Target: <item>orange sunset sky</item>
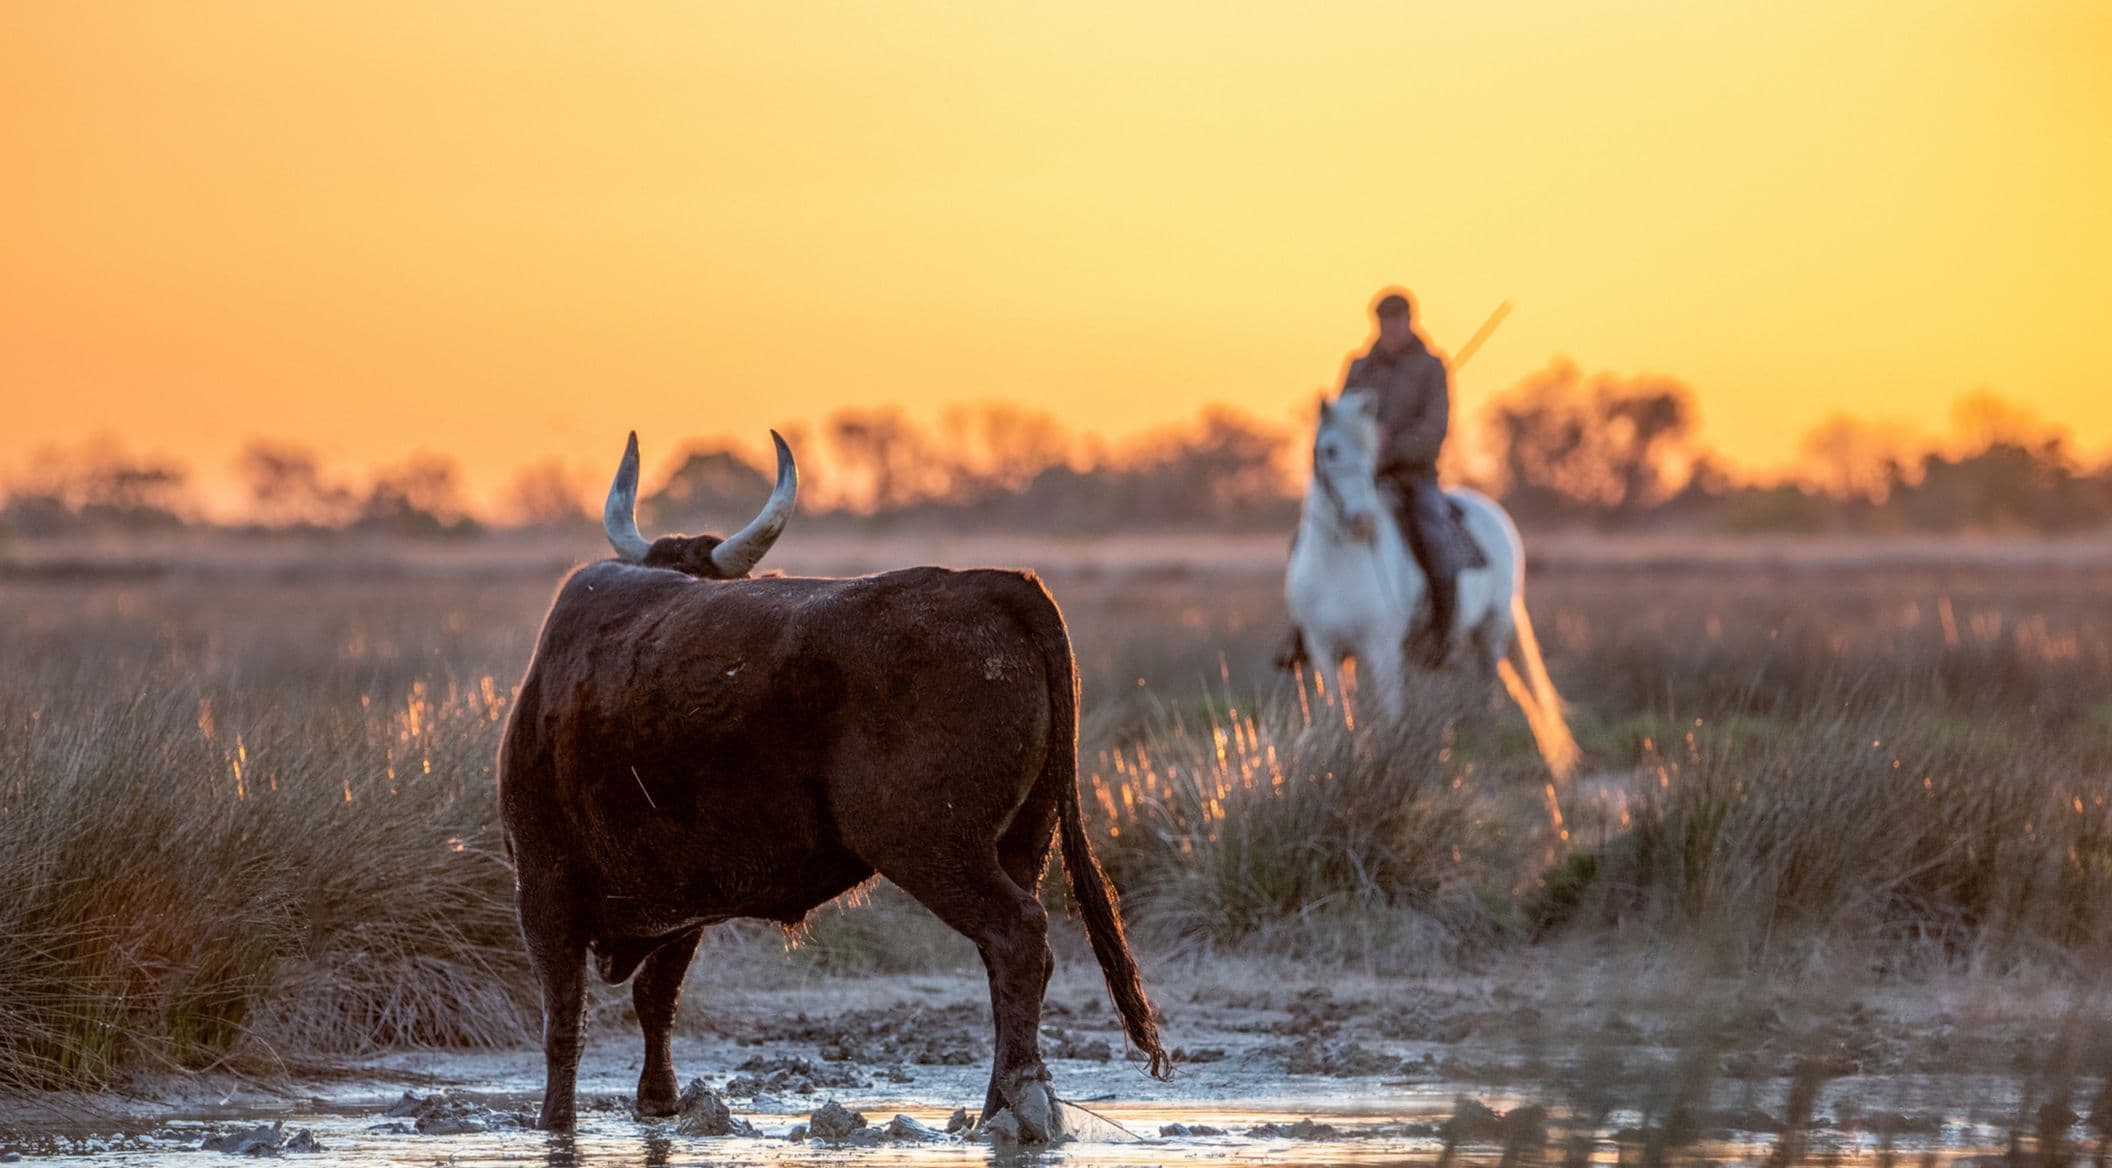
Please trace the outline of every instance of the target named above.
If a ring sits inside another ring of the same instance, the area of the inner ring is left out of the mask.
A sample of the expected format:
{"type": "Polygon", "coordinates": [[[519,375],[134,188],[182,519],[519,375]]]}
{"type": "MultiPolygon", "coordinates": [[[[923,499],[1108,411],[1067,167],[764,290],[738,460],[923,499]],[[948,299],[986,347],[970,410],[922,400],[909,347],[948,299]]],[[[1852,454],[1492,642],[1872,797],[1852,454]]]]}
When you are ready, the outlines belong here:
{"type": "Polygon", "coordinates": [[[1707,440],[1750,469],[1785,464],[1803,432],[1838,408],[1940,432],[1953,398],[1986,387],[2070,426],[2084,451],[2112,448],[2112,4],[1764,2],[1416,4],[782,4],[270,3],[14,3],[0,17],[0,476],[25,466],[36,448],[107,435],[191,462],[211,491],[245,439],[295,438],[348,467],[395,461],[419,447],[457,455],[483,495],[541,457],[604,468],[631,426],[662,456],[682,437],[729,432],[761,452],[763,430],[854,403],[902,402],[927,417],[949,402],[1012,398],[1115,435],[1186,418],[1214,399],[1281,421],[1298,417],[1365,334],[1365,305],[1382,284],[1407,283],[1435,343],[1455,347],[1505,298],[1517,311],[1458,380],[1463,412],[1563,352],[1589,370],[1674,374],[1699,390],[1707,440]]]}

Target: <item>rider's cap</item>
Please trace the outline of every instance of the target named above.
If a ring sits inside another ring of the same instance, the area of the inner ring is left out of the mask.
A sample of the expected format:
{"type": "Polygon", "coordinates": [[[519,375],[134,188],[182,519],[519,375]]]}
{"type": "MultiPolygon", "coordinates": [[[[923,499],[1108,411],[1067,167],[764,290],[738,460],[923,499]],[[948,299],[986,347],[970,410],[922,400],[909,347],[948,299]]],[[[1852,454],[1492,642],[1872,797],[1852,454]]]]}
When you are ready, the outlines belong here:
{"type": "Polygon", "coordinates": [[[1411,306],[1406,296],[1396,292],[1385,295],[1376,304],[1374,308],[1375,315],[1380,319],[1386,319],[1398,316],[1407,317],[1411,312],[1411,306]]]}

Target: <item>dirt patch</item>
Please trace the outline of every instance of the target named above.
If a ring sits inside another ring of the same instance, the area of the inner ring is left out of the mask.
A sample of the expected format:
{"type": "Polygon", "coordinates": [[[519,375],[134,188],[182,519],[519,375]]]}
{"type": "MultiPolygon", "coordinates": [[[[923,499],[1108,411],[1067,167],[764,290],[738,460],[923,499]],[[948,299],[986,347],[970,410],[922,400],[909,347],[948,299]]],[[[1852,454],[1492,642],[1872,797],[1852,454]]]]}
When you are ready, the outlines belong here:
{"type": "Polygon", "coordinates": [[[751,1124],[733,1116],[726,1102],[701,1079],[695,1079],[687,1086],[679,1097],[676,1130],[684,1135],[705,1137],[756,1136],[761,1133],[751,1124]]]}
{"type": "Polygon", "coordinates": [[[379,1125],[373,1131],[414,1132],[421,1135],[440,1136],[499,1130],[516,1130],[533,1128],[533,1117],[524,1112],[500,1112],[452,1092],[440,1092],[422,1098],[407,1090],[398,1102],[383,1114],[396,1122],[379,1125]]]}
{"type": "Polygon", "coordinates": [[[989,1039],[987,1013],[914,1005],[859,1009],[819,1019],[802,1012],[787,1020],[760,1019],[742,1028],[739,1039],[743,1044],[792,1043],[812,1044],[823,1062],[872,1065],[905,1064],[936,1066],[966,1066],[981,1062],[989,1039]]]}
{"type": "Polygon", "coordinates": [[[739,1065],[737,1074],[726,1083],[725,1094],[748,1099],[787,1094],[810,1095],[822,1089],[860,1089],[872,1086],[872,1081],[859,1073],[855,1066],[843,1062],[817,1064],[802,1056],[753,1056],[739,1065]]]}
{"type": "Polygon", "coordinates": [[[1105,1038],[1080,1038],[1065,1028],[1044,1026],[1041,1047],[1045,1057],[1059,1059],[1071,1059],[1096,1062],[1108,1062],[1114,1058],[1114,1046],[1105,1038]]]}
{"type": "Polygon", "coordinates": [[[267,1157],[285,1154],[315,1154],[325,1150],[309,1128],[301,1128],[289,1137],[285,1134],[283,1121],[207,1136],[198,1150],[240,1156],[267,1157]]]}
{"type": "Polygon", "coordinates": [[[1315,1037],[1305,1037],[1287,1047],[1271,1047],[1268,1051],[1281,1057],[1286,1071],[1291,1074],[1339,1077],[1401,1076],[1416,1068],[1400,1058],[1367,1048],[1354,1041],[1331,1042],[1315,1037]]]}

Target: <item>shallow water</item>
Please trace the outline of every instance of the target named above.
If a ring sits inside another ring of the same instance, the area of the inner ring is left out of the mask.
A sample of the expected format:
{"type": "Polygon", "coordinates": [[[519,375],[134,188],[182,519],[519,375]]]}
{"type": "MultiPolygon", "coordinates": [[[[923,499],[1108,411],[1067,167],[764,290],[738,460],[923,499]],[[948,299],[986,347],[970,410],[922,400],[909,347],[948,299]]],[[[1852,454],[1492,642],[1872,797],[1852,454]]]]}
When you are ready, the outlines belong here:
{"type": "MultiPolygon", "coordinates": [[[[1084,1105],[1100,1122],[1082,1139],[1028,1153],[955,1138],[853,1147],[787,1140],[786,1136],[822,1099],[808,1097],[732,1108],[735,1116],[756,1125],[756,1136],[701,1137],[681,1134],[673,1122],[636,1120],[613,1095],[584,1094],[578,1131],[562,1136],[515,1128],[448,1135],[418,1135],[384,1114],[392,1101],[375,1098],[371,1084],[275,1105],[193,1106],[123,1129],[55,1124],[10,1145],[26,1153],[22,1163],[164,1165],[191,1168],[240,1162],[243,1158],[199,1148],[205,1136],[278,1120],[289,1137],[303,1128],[313,1133],[322,1150],[278,1157],[288,1164],[452,1166],[546,1165],[552,1168],[756,1164],[974,1165],[1034,1163],[1089,1165],[1431,1165],[1446,1152],[1441,1126],[1463,1093],[1503,1110],[1524,1100],[1447,1083],[1397,1085],[1288,1079],[1277,1094],[1236,1099],[1094,1100],[1084,1105]],[[1291,1125],[1305,1119],[1333,1126],[1340,1133],[1316,1138],[1249,1134],[1259,1124],[1291,1125]],[[1159,1129],[1168,1124],[1222,1128],[1224,1135],[1162,1137],[1159,1129]]],[[[1557,1113],[1542,1157],[1555,1164],[1569,1154],[1596,1164],[1634,1163],[1639,1150],[1631,1130],[1625,1150],[1615,1133],[1644,1126],[1640,1113],[1616,1111],[1593,1133],[1577,1132],[1557,1113]],[[1564,1149],[1563,1141],[1583,1134],[1590,1151],[1564,1149]]],[[[1931,1132],[1894,1142],[1891,1154],[1945,1161],[2004,1150],[2009,1136],[2000,1124],[1960,1117],[1931,1132]]],[[[968,1082],[949,1075],[929,1089],[894,1094],[845,1092],[840,1097],[880,1128],[897,1113],[942,1129],[952,1109],[950,1101],[968,1082]]],[[[1777,1134],[1731,1131],[1681,1147],[1673,1158],[1679,1162],[1764,1163],[1782,1138],[1777,1134]]],[[[1803,1159],[1878,1163],[1885,1150],[1876,1134],[1821,1127],[1807,1134],[1803,1159]]],[[[537,1100],[531,1091],[456,1092],[499,1113],[529,1112],[537,1100]]],[[[1463,1141],[1451,1158],[1473,1164],[1506,1160],[1500,1141],[1463,1141]]]]}
{"type": "MultiPolygon", "coordinates": [[[[20,1149],[26,1163],[95,1163],[203,1168],[242,1159],[199,1147],[206,1137],[278,1121],[284,1137],[309,1130],[322,1150],[281,1156],[288,1165],[523,1165],[590,1166],[765,1164],[981,1165],[985,1164],[1226,1165],[1636,1163],[1671,1094],[1689,1095],[1691,1140],[1665,1156],[1671,1163],[1766,1164],[1778,1150],[1791,1085],[1782,1077],[1719,1078],[1695,1092],[1651,1069],[1679,1066],[1666,1049],[1639,1043],[1587,1064],[1555,1052],[1530,1060],[1506,1056],[1499,1045],[1385,1041],[1360,1021],[1327,1022],[1385,1052],[1386,1075],[1287,1074],[1285,1042],[1315,1029],[1314,1016],[1217,1006],[1187,1032],[1219,1049],[1184,1065],[1172,1082],[1155,1082],[1122,1058],[1050,1058],[1055,1090],[1099,1119],[1075,1142],[1027,1153],[954,1138],[862,1146],[790,1141],[787,1134],[831,1098],[864,1114],[877,1129],[899,1114],[941,1130],[955,1108],[979,1103],[988,1077],[987,1055],[974,1048],[984,1022],[945,994],[915,992],[939,1007],[810,1018],[798,1001],[725,1028],[676,1038],[677,1071],[724,1090],[735,1073],[800,1061],[817,1081],[769,1097],[727,1096],[733,1115],[758,1129],[754,1136],[705,1137],[683,1134],[672,1120],[639,1121],[628,1109],[642,1054],[633,1030],[603,1026],[581,1063],[578,1131],[558,1137],[520,1127],[539,1102],[543,1059],[531,1049],[478,1052],[398,1051],[340,1067],[332,1080],[179,1080],[150,1102],[107,1096],[41,1102],[34,1113],[0,1099],[0,1149],[20,1149]],[[417,1134],[410,1118],[389,1116],[408,1090],[421,1097],[446,1092],[496,1128],[459,1134],[417,1134]],[[1506,1157],[1504,1131],[1483,1123],[1446,1156],[1446,1121],[1476,1109],[1547,1109],[1506,1157]],[[955,1034],[961,1059],[926,1065],[883,1039],[955,1034]],[[821,1048],[834,1039],[863,1049],[861,1061],[828,1062],[821,1048]],[[1337,1129],[1256,1135],[1255,1127],[1304,1121],[1337,1129]],[[1588,1126],[1575,1112],[1586,1097],[1614,1109],[1588,1126]],[[1219,1128],[1226,1134],[1163,1137],[1170,1124],[1219,1128]],[[1437,1069],[1455,1062],[1487,1068],[1468,1079],[1437,1069]]],[[[1826,1079],[1807,1110],[1814,1119],[1794,1160],[1858,1163],[1945,1161],[2007,1152],[2013,1128],[2030,1128],[2017,1075],[1958,1067],[1918,1073],[1852,1074],[1826,1079]],[[1889,1150],[1871,1120],[1882,1112],[1901,1120],[1889,1150]]],[[[1119,1037],[1111,1019],[1073,1005],[1065,1023],[1074,1036],[1119,1037]]],[[[2080,1117],[2064,1137],[2089,1160],[2097,1139],[2080,1117]]],[[[2080,1109],[2103,1087],[2096,1078],[2073,1084],[2080,1109]]],[[[844,988],[831,985],[822,1001],[847,1009],[844,988]]]]}

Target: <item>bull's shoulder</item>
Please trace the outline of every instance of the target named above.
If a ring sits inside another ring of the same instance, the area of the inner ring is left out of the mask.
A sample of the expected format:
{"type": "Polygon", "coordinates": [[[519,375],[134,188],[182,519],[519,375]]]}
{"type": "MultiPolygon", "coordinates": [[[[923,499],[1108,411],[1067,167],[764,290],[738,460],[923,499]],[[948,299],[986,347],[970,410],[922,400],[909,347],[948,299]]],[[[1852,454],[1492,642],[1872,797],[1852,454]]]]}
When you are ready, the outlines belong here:
{"type": "Polygon", "coordinates": [[[546,626],[621,611],[634,611],[663,603],[670,597],[679,593],[688,578],[671,570],[647,568],[614,560],[603,560],[584,565],[574,570],[559,586],[546,621],[546,626]]]}
{"type": "Polygon", "coordinates": [[[685,578],[681,573],[666,569],[645,567],[612,559],[605,559],[588,563],[575,568],[560,585],[559,598],[587,599],[599,595],[657,587],[666,587],[685,578]]]}

